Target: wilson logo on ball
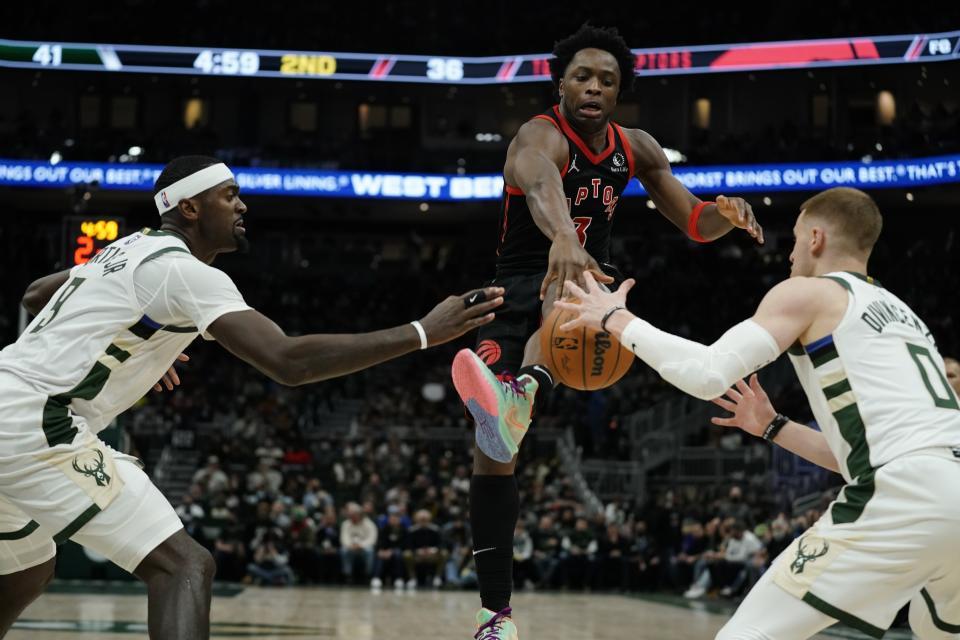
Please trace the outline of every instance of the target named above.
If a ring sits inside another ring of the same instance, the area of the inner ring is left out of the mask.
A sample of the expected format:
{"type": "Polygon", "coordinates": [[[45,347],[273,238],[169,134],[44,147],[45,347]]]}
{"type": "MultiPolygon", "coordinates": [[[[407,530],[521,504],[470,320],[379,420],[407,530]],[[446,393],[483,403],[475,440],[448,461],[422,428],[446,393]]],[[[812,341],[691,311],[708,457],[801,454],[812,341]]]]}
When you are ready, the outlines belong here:
{"type": "Polygon", "coordinates": [[[597,333],[595,337],[593,358],[591,372],[591,376],[598,376],[604,374],[605,358],[607,351],[611,348],[612,344],[609,333],[597,333]]]}
{"type": "Polygon", "coordinates": [[[488,339],[480,342],[477,348],[476,352],[482,361],[489,366],[499,361],[501,357],[502,353],[501,347],[496,341],[488,339]]]}

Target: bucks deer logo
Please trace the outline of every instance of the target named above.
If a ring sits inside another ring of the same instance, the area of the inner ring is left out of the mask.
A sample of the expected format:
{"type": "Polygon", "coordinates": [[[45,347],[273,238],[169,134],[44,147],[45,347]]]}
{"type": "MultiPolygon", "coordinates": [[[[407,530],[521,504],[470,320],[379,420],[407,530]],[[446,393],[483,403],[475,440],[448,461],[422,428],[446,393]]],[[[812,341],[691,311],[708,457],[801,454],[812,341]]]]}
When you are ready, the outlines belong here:
{"type": "Polygon", "coordinates": [[[97,485],[103,487],[108,485],[112,478],[105,472],[104,457],[103,452],[95,448],[96,460],[91,456],[86,456],[82,468],[78,462],[83,454],[76,456],[72,463],[73,469],[82,475],[91,477],[96,481],[97,485]]]}
{"type": "Polygon", "coordinates": [[[805,536],[798,541],[797,554],[793,562],[790,566],[791,570],[794,574],[799,574],[803,573],[805,567],[808,562],[813,562],[818,558],[824,556],[829,550],[829,542],[822,539],[822,547],[811,548],[804,545],[809,536],[805,536]]]}

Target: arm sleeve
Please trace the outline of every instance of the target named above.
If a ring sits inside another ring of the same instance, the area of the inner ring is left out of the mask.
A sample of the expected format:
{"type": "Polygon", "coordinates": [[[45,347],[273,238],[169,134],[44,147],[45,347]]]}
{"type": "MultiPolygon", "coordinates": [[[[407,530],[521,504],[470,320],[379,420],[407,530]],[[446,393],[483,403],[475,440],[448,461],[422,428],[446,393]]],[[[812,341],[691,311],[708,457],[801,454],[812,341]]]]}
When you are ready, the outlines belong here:
{"type": "Polygon", "coordinates": [[[781,351],[772,335],[753,320],[748,319],[731,328],[709,347],[662,331],[637,317],[629,323],[622,333],[621,342],[660,374],[663,379],[689,394],[704,400],[709,400],[723,395],[736,381],[765,366],[776,359],[781,351]]]}
{"type": "Polygon", "coordinates": [[[138,268],[134,279],[137,298],[147,316],[158,324],[176,326],[194,326],[207,339],[211,339],[206,333],[208,326],[225,313],[250,309],[234,283],[227,274],[190,256],[173,253],[166,257],[142,265],[138,268]]]}

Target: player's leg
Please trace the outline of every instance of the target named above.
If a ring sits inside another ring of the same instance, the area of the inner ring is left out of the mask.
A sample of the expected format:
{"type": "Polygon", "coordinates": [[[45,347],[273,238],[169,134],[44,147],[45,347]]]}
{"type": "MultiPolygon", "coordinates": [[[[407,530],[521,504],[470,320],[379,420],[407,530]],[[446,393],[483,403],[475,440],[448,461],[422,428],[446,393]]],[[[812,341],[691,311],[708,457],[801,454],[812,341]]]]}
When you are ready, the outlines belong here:
{"type": "Polygon", "coordinates": [[[768,570],[749,593],[740,605],[734,615],[716,636],[716,640],[806,640],[837,621],[780,588],[772,579],[773,571],[768,570]]]}
{"type": "Polygon", "coordinates": [[[11,574],[0,575],[0,638],[3,638],[24,609],[41,595],[54,576],[55,557],[37,565],[11,574]]]}
{"type": "Polygon", "coordinates": [[[516,638],[516,629],[509,617],[509,604],[512,591],[513,533],[519,514],[519,492],[514,473],[520,433],[514,441],[509,425],[501,424],[501,417],[516,420],[516,413],[522,413],[524,433],[535,398],[525,399],[524,381],[514,378],[523,363],[525,346],[530,335],[539,325],[540,304],[538,290],[542,275],[505,278],[496,282],[506,289],[504,305],[498,311],[496,320],[480,329],[476,352],[466,350],[457,355],[453,369],[454,383],[475,426],[474,464],[470,490],[470,517],[476,566],[482,607],[477,616],[477,625],[487,637],[516,638]]]}
{"type": "Polygon", "coordinates": [[[38,524],[4,498],[0,496],[0,639],[4,636],[23,610],[43,592],[53,577],[55,561],[55,546],[49,533],[40,528],[38,524]]]}
{"type": "Polygon", "coordinates": [[[72,540],[105,556],[122,568],[135,575],[148,586],[148,627],[151,640],[164,639],[205,639],[209,637],[209,615],[215,563],[210,553],[186,534],[178,517],[169,503],[132,458],[114,453],[114,471],[124,483],[122,489],[112,502],[71,536],[72,540]]]}
{"type": "Polygon", "coordinates": [[[210,553],[181,529],[169,537],[147,555],[132,572],[148,586],[148,625],[151,639],[163,638],[204,639],[209,638],[209,617],[215,564],[210,553]]]}
{"type": "Polygon", "coordinates": [[[464,348],[455,358],[452,369],[453,382],[466,408],[474,419],[476,444],[485,456],[478,459],[479,469],[475,464],[475,473],[512,475],[519,446],[528,429],[536,405],[554,384],[548,370],[537,362],[540,358],[537,337],[530,338],[539,328],[541,317],[539,290],[542,274],[507,277],[497,283],[505,288],[504,302],[494,322],[481,328],[476,352],[464,348]]]}

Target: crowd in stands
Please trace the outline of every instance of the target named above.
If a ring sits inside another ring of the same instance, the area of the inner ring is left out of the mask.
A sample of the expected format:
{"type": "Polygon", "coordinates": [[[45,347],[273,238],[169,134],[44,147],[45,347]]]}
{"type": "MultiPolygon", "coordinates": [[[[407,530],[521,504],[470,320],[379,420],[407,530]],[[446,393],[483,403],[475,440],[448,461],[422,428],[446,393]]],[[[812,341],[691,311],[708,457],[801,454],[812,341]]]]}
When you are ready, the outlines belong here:
{"type": "MultiPolygon", "coordinates": [[[[261,447],[220,447],[195,473],[188,493],[173,502],[189,533],[211,549],[217,562],[219,579],[266,585],[315,584],[370,585],[372,589],[473,588],[476,582],[468,520],[469,454],[466,442],[423,445],[392,437],[344,443],[323,442],[326,459],[316,459],[301,446],[280,447],[267,439],[261,447]]],[[[817,518],[830,493],[818,507],[796,515],[756,487],[730,486],[725,495],[718,488],[689,486],[660,491],[645,502],[614,501],[592,514],[579,499],[554,455],[523,458],[518,477],[521,487],[521,518],[514,535],[515,581],[518,589],[659,590],[699,597],[710,591],[731,597],[743,595],[780,551],[817,518]]]]}

